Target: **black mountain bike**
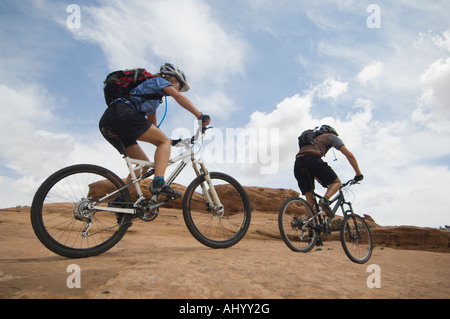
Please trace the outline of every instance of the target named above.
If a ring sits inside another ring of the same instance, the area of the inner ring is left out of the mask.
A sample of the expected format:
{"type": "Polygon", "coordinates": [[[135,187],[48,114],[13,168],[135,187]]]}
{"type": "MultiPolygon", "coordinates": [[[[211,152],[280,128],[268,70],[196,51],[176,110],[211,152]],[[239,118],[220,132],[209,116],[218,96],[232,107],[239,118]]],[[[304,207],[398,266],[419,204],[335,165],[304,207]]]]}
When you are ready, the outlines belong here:
{"type": "MultiPolygon", "coordinates": [[[[299,197],[292,197],[287,199],[280,208],[278,220],[280,234],[286,245],[292,250],[296,252],[310,252],[314,247],[323,245],[322,240],[322,234],[326,237],[330,237],[332,233],[330,223],[332,218],[328,217],[322,217],[323,212],[318,203],[317,199],[322,197],[314,192],[315,210],[310,206],[307,201],[299,197]]],[[[331,209],[334,215],[340,207],[344,216],[340,229],[340,239],[343,249],[350,260],[356,263],[364,264],[371,258],[373,246],[373,242],[371,232],[369,226],[363,218],[353,212],[352,204],[344,199],[344,193],[342,189],[350,185],[358,184],[354,179],[342,184],[338,194],[329,202],[336,205],[331,209]]]]}

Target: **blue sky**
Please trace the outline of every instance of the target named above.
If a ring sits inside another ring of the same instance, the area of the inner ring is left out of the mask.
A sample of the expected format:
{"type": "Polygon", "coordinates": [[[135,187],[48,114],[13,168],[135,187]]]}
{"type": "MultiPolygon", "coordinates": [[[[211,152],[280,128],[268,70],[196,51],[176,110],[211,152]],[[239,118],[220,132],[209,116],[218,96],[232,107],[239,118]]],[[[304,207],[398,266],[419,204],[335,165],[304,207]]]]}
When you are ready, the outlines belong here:
{"type": "MultiPolygon", "coordinates": [[[[279,1],[253,0],[226,1],[212,0],[93,1],[1,0],[0,5],[0,90],[2,115],[0,119],[0,207],[29,205],[38,186],[51,173],[68,165],[79,163],[91,163],[105,166],[124,176],[124,165],[120,156],[102,138],[97,129],[97,123],[105,108],[102,93],[102,82],[109,72],[117,69],[140,67],[156,72],[162,63],[171,62],[182,67],[187,75],[192,90],[186,94],[201,111],[211,115],[213,128],[206,139],[203,154],[211,170],[224,171],[234,176],[244,185],[298,189],[292,171],[298,136],[302,130],[325,124],[334,125],[347,146],[357,157],[366,180],[349,194],[358,213],[371,215],[381,225],[411,225],[436,227],[450,224],[446,200],[450,178],[450,26],[448,1],[357,1],[350,0],[316,1],[283,0],[279,1]],[[72,3],[80,8],[79,28],[73,28],[72,11],[66,11],[72,3]],[[243,144],[237,143],[239,132],[250,138],[243,144]]],[[[169,99],[168,115],[161,129],[170,137],[183,130],[193,131],[194,118],[169,99]]],[[[355,175],[345,159],[338,151],[336,162],[331,151],[326,157],[343,181],[355,175]]],[[[187,184],[193,177],[187,170],[180,178],[179,183],[187,184]]],[[[143,145],[151,157],[155,147],[143,145]]],[[[165,111],[161,106],[158,117],[165,111]]]]}

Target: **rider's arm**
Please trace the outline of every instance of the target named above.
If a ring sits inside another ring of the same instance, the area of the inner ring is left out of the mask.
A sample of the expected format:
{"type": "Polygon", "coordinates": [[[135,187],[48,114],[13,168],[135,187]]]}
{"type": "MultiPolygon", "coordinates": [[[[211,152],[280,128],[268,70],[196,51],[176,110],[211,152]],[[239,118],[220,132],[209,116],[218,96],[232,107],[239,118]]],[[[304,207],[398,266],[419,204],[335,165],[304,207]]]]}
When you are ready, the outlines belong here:
{"type": "Polygon", "coordinates": [[[350,164],[353,168],[355,172],[356,176],[358,176],[362,175],[357,161],[354,155],[348,149],[345,145],[344,145],[339,148],[339,151],[343,153],[346,157],[350,164]]]}
{"type": "Polygon", "coordinates": [[[199,118],[202,114],[193,104],[189,99],[172,86],[167,86],[169,87],[164,88],[164,91],[175,99],[179,105],[180,105],[191,113],[197,118],[199,118]]]}

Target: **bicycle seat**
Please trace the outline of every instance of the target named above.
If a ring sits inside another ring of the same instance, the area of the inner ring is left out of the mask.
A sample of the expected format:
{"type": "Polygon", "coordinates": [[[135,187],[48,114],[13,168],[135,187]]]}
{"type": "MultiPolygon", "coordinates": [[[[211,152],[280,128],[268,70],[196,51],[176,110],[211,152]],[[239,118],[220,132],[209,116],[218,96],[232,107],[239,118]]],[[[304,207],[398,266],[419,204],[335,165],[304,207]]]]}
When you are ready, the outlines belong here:
{"type": "Polygon", "coordinates": [[[124,145],[122,139],[121,135],[119,134],[110,127],[102,127],[101,130],[101,132],[105,138],[110,139],[116,140],[118,142],[116,143],[111,143],[114,144],[118,144],[115,146],[119,151],[120,153],[126,156],[127,156],[126,150],[124,145]]]}
{"type": "Polygon", "coordinates": [[[120,141],[121,140],[121,136],[111,128],[109,127],[102,127],[101,130],[102,134],[110,138],[115,139],[120,141]]]}

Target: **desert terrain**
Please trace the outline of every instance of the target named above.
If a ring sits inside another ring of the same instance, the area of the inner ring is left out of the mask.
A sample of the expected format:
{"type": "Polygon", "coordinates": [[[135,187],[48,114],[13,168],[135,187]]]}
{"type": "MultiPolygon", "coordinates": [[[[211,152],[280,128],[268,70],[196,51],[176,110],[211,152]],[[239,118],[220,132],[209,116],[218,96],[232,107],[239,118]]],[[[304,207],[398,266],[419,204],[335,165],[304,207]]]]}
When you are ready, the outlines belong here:
{"type": "Polygon", "coordinates": [[[70,298],[111,299],[242,299],[367,298],[371,299],[394,298],[448,299],[450,295],[450,257],[448,246],[449,232],[426,228],[410,227],[382,227],[366,216],[376,227],[372,229],[376,245],[371,260],[363,265],[352,263],[346,256],[339,241],[325,241],[324,246],[306,254],[290,252],[278,235],[277,216],[278,204],[263,200],[270,195],[280,199],[287,198],[293,191],[246,188],[252,203],[252,222],[248,233],[240,243],[228,249],[216,250],[203,246],[191,236],[184,223],[181,210],[177,207],[162,209],[159,217],[151,223],[135,221],[121,242],[109,251],[97,257],[73,260],[61,257],[47,250],[36,238],[31,227],[28,207],[22,207],[0,210],[0,299],[66,299],[70,298]],[[68,288],[67,280],[72,273],[69,266],[75,264],[80,269],[79,288],[68,288]]]}

